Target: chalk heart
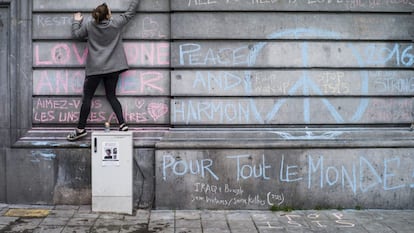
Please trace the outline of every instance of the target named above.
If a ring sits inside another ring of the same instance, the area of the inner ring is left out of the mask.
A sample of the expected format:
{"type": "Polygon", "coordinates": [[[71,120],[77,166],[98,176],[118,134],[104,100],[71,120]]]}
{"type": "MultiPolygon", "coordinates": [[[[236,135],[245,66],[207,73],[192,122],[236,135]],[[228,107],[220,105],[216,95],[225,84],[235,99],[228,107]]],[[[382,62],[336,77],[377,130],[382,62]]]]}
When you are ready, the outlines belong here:
{"type": "Polygon", "coordinates": [[[145,102],[145,100],[141,99],[139,99],[135,101],[135,106],[139,109],[140,109],[144,106],[145,102]]]}
{"type": "Polygon", "coordinates": [[[156,121],[163,116],[168,112],[168,107],[166,104],[162,103],[150,103],[148,106],[148,112],[152,118],[156,121]]]}

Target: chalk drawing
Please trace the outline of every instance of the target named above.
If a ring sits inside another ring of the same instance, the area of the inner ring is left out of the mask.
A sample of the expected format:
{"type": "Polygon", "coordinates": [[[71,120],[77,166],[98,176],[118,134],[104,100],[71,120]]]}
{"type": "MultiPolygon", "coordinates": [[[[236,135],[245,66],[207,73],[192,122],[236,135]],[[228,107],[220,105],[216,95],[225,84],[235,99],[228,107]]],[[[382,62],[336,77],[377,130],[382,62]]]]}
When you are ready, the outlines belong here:
{"type": "MultiPolygon", "coordinates": [[[[410,188],[414,188],[414,183],[410,185],[410,188]]],[[[414,170],[412,173],[412,177],[414,180],[414,170]]]]}
{"type": "Polygon", "coordinates": [[[277,223],[267,221],[267,228],[272,229],[285,229],[285,227],[306,228],[308,229],[312,227],[329,229],[334,228],[354,227],[357,225],[349,220],[342,219],[344,215],[336,213],[330,214],[337,220],[333,220],[330,218],[326,219],[326,218],[318,213],[312,213],[307,215],[301,214],[289,214],[283,215],[282,221],[278,225],[274,225],[277,223]],[[287,226],[285,225],[283,220],[286,220],[287,226]]]}
{"type": "MultiPolygon", "coordinates": [[[[352,110],[341,111],[330,98],[323,97],[326,90],[334,88],[334,92],[343,93],[349,92],[349,83],[341,83],[341,74],[335,74],[336,86],[332,87],[326,80],[319,83],[311,77],[312,73],[306,69],[299,73],[300,77],[294,79],[293,84],[286,90],[289,96],[297,95],[304,96],[302,105],[303,123],[313,123],[311,111],[312,110],[310,92],[323,98],[313,99],[322,103],[317,109],[326,110],[329,114],[325,116],[337,123],[357,123],[363,118],[370,103],[371,98],[356,98],[350,102],[355,106],[352,110]]],[[[179,49],[179,61],[181,65],[199,66],[197,65],[234,66],[246,65],[250,67],[255,67],[257,60],[266,48],[269,42],[260,42],[253,45],[241,45],[235,48],[207,48],[202,50],[202,44],[192,43],[180,44],[179,49]]],[[[382,66],[391,62],[398,67],[411,68],[414,63],[413,46],[396,43],[391,45],[372,43],[359,47],[350,42],[346,47],[353,56],[349,59],[354,59],[361,70],[359,74],[360,89],[358,93],[363,96],[369,96],[369,72],[365,67],[382,66]]],[[[262,124],[276,121],[280,111],[284,106],[291,103],[292,98],[278,98],[270,107],[266,115],[261,115],[260,108],[256,103],[256,99],[247,97],[244,101],[249,101],[249,110],[255,122],[262,124]]],[[[322,29],[303,29],[299,28],[275,32],[268,36],[268,40],[281,39],[288,35],[298,40],[304,37],[315,35],[322,36],[327,39],[340,40],[342,34],[322,29]]],[[[230,89],[242,83],[242,79],[225,75],[222,80],[217,81],[211,77],[205,79],[198,73],[192,87],[199,85],[209,87],[213,84],[224,90],[230,89]]],[[[300,57],[303,68],[309,67],[310,42],[300,42],[301,53],[300,57]]],[[[251,79],[253,70],[245,70],[243,82],[246,96],[252,96],[254,91],[251,79]]],[[[194,111],[193,104],[189,99],[187,115],[183,111],[184,105],[174,109],[174,120],[177,113],[193,117],[196,121],[202,118],[194,111]]],[[[234,116],[226,116],[233,122],[242,120],[234,116]]],[[[324,79],[331,79],[329,73],[324,79]]],[[[212,103],[205,109],[214,107],[212,103]]],[[[186,125],[190,123],[187,116],[186,125]]],[[[208,105],[204,101],[203,106],[208,105]]]]}
{"type": "Polygon", "coordinates": [[[50,150],[40,150],[38,151],[32,151],[31,153],[31,157],[32,155],[33,159],[29,160],[34,163],[38,163],[41,162],[41,158],[44,161],[51,161],[56,158],[56,154],[54,153],[50,150]]]}
{"type": "Polygon", "coordinates": [[[144,18],[142,24],[142,36],[145,38],[167,38],[167,35],[163,34],[162,35],[161,28],[159,22],[153,19],[153,17],[148,16],[144,18]]]}
{"type": "Polygon", "coordinates": [[[270,133],[272,133],[276,134],[283,138],[283,139],[294,140],[306,140],[325,139],[334,139],[343,134],[345,132],[337,131],[331,131],[325,132],[318,134],[315,133],[310,131],[300,132],[297,133],[300,134],[304,133],[306,135],[301,135],[295,136],[289,133],[285,132],[282,132],[274,131],[270,133]]]}
{"type": "MultiPolygon", "coordinates": [[[[267,39],[275,39],[282,38],[286,35],[293,35],[296,39],[300,39],[302,35],[317,35],[332,39],[340,39],[340,34],[334,32],[318,29],[292,29],[278,32],[271,34],[267,39]]],[[[308,95],[310,89],[319,95],[324,95],[319,86],[313,81],[309,77],[308,71],[304,70],[302,76],[296,84],[289,90],[289,94],[291,94],[301,90],[304,95],[308,95]]],[[[343,117],[329,101],[328,99],[322,97],[322,103],[328,110],[337,123],[344,123],[345,121],[343,117]]],[[[360,100],[360,103],[355,113],[351,119],[352,122],[356,122],[362,118],[364,112],[368,106],[369,100],[365,98],[360,100]]],[[[254,46],[250,56],[250,66],[254,65],[258,57],[260,52],[264,49],[268,42],[260,42],[254,46]]],[[[275,103],[273,108],[266,117],[266,121],[273,119],[276,115],[281,107],[283,105],[289,100],[285,98],[279,100],[275,103]]],[[[305,123],[310,123],[310,106],[309,98],[304,98],[303,109],[303,117],[305,123]]],[[[365,95],[368,91],[368,76],[367,72],[361,71],[361,83],[362,81],[361,93],[365,95]]],[[[308,46],[307,42],[302,42],[302,63],[304,67],[308,67],[308,46]]],[[[264,122],[257,109],[253,99],[250,100],[251,105],[251,109],[253,109],[255,113],[254,115],[259,122],[264,122]]],[[[246,78],[251,76],[251,71],[246,71],[245,76],[246,78]]],[[[363,67],[364,63],[357,57],[359,65],[363,67]]]]}
{"type": "Polygon", "coordinates": [[[169,111],[169,107],[166,104],[162,103],[149,103],[148,106],[148,112],[151,117],[156,121],[160,118],[164,116],[169,111]]]}

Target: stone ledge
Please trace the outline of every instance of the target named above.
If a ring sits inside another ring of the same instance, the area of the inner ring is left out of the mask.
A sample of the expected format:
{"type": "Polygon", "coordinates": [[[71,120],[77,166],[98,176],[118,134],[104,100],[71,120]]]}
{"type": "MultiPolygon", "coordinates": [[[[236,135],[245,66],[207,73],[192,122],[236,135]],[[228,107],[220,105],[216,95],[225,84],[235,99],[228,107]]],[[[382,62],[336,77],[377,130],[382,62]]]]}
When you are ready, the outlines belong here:
{"type": "Polygon", "coordinates": [[[199,149],[206,148],[227,149],[256,148],[260,149],[277,148],[388,148],[392,147],[403,148],[407,148],[414,147],[414,133],[408,128],[314,128],[287,128],[262,128],[246,129],[242,128],[212,129],[206,129],[199,128],[195,129],[172,129],[155,145],[157,149],[199,149]]]}
{"type": "MultiPolygon", "coordinates": [[[[130,130],[134,132],[134,147],[139,148],[180,149],[190,149],[215,148],[219,149],[258,148],[388,148],[392,147],[401,148],[407,148],[414,147],[414,132],[407,128],[391,128],[386,128],[131,128],[130,130]]],[[[71,131],[66,128],[40,128],[30,130],[12,146],[15,148],[90,148],[90,133],[95,130],[103,130],[101,129],[88,129],[89,135],[81,140],[74,142],[70,142],[66,140],[66,135],[71,131]]]]}
{"type": "MultiPolygon", "coordinates": [[[[62,128],[35,128],[30,130],[22,137],[18,141],[14,143],[13,148],[90,148],[91,144],[91,132],[96,131],[102,131],[102,128],[97,129],[93,128],[88,128],[88,135],[84,138],[78,141],[72,142],[67,141],[66,136],[74,129],[62,128]]],[[[133,132],[134,147],[145,148],[154,148],[155,143],[162,139],[163,135],[168,131],[168,128],[130,128],[130,131],[134,131],[133,132]]]]}

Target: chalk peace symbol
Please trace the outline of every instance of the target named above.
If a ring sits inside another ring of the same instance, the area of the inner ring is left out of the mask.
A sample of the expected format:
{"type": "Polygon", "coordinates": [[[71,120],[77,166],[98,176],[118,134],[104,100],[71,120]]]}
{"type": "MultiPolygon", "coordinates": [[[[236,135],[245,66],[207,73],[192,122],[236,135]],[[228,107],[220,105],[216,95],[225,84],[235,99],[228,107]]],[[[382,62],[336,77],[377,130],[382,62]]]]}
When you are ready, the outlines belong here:
{"type": "MultiPolygon", "coordinates": [[[[318,29],[293,29],[289,30],[285,30],[274,33],[268,36],[268,39],[280,39],[287,35],[292,36],[296,39],[303,38],[304,35],[309,36],[323,36],[324,38],[337,40],[340,39],[339,33],[318,29]]],[[[361,98],[355,112],[353,114],[349,119],[345,119],[344,116],[339,113],[334,106],[327,98],[321,98],[321,102],[327,109],[337,123],[343,123],[347,121],[356,122],[360,120],[368,106],[369,102],[369,98],[361,98]]],[[[308,95],[310,89],[322,97],[323,93],[316,83],[309,77],[309,72],[305,69],[299,79],[288,91],[289,94],[297,93],[302,88],[304,96],[308,95]]],[[[249,98],[250,106],[254,110],[256,119],[263,123],[269,121],[275,117],[282,106],[290,100],[287,98],[282,98],[276,102],[270,112],[266,115],[266,119],[263,119],[258,113],[256,105],[253,98],[249,98]]],[[[250,54],[249,67],[254,66],[257,58],[261,51],[267,46],[268,42],[261,42],[256,44],[255,44],[250,54]]],[[[360,71],[361,81],[361,94],[368,94],[368,85],[369,77],[367,71],[360,71]]],[[[305,123],[310,123],[310,101],[309,97],[305,97],[303,106],[304,120],[305,123]]],[[[304,67],[308,67],[308,43],[306,42],[301,43],[302,49],[302,63],[304,67]]],[[[364,61],[361,59],[357,59],[358,64],[360,67],[364,67],[364,61]]],[[[251,71],[245,71],[245,76],[247,80],[251,76],[251,71]]],[[[252,92],[251,87],[247,87],[247,93],[252,92]]]]}

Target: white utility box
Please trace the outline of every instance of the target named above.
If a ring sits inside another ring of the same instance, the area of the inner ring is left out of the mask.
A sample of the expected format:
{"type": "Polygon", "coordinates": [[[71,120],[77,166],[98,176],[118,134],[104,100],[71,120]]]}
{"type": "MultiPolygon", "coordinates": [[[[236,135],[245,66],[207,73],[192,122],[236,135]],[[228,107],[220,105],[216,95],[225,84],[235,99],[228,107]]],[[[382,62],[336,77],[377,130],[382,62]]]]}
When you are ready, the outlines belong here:
{"type": "Polygon", "coordinates": [[[132,175],[133,167],[133,147],[132,132],[123,132],[115,131],[105,132],[93,132],[91,145],[92,155],[92,211],[101,212],[108,212],[132,214],[133,208],[133,179],[132,175]]]}

